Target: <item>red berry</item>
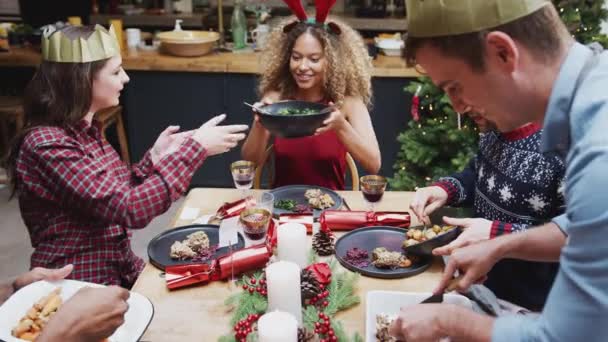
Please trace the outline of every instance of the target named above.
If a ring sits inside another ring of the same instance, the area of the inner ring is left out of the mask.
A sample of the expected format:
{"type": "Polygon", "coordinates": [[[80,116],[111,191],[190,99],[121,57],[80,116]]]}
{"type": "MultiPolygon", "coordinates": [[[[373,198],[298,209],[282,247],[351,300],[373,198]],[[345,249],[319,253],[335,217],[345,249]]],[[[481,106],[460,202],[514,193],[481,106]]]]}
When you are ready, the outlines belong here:
{"type": "Polygon", "coordinates": [[[324,320],[324,324],[327,325],[331,324],[330,323],[330,322],[329,318],[325,318],[324,320]]]}
{"type": "Polygon", "coordinates": [[[256,284],[256,279],[255,278],[251,278],[250,280],[251,284],[256,284]]]}
{"type": "Polygon", "coordinates": [[[235,325],[233,329],[234,329],[235,332],[238,332],[239,328],[238,325],[235,325]]]}
{"type": "Polygon", "coordinates": [[[242,287],[245,291],[246,290],[248,289],[248,286],[245,284],[243,284],[242,287]]]}
{"type": "Polygon", "coordinates": [[[254,291],[254,288],[249,288],[248,292],[249,291],[252,295],[254,291]]]}
{"type": "Polygon", "coordinates": [[[322,284],[319,284],[319,288],[322,290],[326,289],[324,288],[326,287],[322,284]]]}
{"type": "Polygon", "coordinates": [[[325,291],[322,293],[324,297],[327,297],[329,295],[329,291],[325,291]]]}
{"type": "Polygon", "coordinates": [[[332,341],[330,342],[337,342],[337,338],[334,334],[334,336],[331,336],[330,340],[332,341]]]}
{"type": "Polygon", "coordinates": [[[260,279],[259,283],[260,281],[260,284],[264,285],[266,283],[265,279],[260,279]]]}
{"type": "Polygon", "coordinates": [[[327,302],[329,301],[323,301],[322,305],[325,307],[327,307],[329,303],[327,302]]]}
{"type": "Polygon", "coordinates": [[[335,335],[335,333],[333,329],[330,329],[328,332],[328,334],[330,337],[335,335]]]}
{"type": "Polygon", "coordinates": [[[261,294],[264,296],[268,295],[267,294],[267,291],[265,290],[263,290],[261,294]]]}

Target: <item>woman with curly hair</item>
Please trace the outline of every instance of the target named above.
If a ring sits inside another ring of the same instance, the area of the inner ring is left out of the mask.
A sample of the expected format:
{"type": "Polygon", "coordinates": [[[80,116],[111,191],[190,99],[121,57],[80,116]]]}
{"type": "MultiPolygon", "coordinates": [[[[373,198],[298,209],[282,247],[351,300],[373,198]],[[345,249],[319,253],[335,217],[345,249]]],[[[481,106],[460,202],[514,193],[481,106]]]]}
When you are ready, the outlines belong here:
{"type": "MultiPolygon", "coordinates": [[[[331,5],[327,2],[316,1],[317,10],[316,18],[308,19],[298,0],[290,2],[286,1],[299,20],[294,22],[292,18],[281,23],[271,32],[262,56],[264,63],[259,89],[264,104],[288,99],[327,103],[335,106],[335,110],[313,136],[288,139],[273,137],[275,158],[274,187],[292,184],[308,184],[343,190],[347,151],[368,173],[375,174],[380,168],[381,162],[380,151],[367,107],[371,104],[371,64],[365,44],[359,34],[344,23],[334,20],[326,24],[324,22],[331,5]]],[[[259,163],[263,160],[265,150],[271,138],[270,132],[263,127],[256,117],[242,149],[243,158],[259,163]]]]}

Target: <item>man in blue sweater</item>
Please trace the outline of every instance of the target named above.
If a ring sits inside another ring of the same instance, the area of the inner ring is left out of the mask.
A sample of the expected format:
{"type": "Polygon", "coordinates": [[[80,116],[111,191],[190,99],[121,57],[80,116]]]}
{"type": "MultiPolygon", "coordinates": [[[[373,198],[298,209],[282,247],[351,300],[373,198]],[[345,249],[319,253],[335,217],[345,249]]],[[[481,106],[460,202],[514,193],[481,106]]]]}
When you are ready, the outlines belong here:
{"type": "Polygon", "coordinates": [[[546,0],[407,0],[409,34],[405,49],[409,65],[419,64],[437,85],[448,93],[455,109],[462,112],[466,107],[483,108],[489,114],[488,119],[507,129],[514,129],[528,122],[543,122],[542,152],[562,157],[566,165],[565,191],[566,213],[539,227],[516,234],[509,234],[460,248],[452,252],[436,292],[443,292],[457,269],[464,275],[457,283],[462,291],[482,277],[501,259],[514,258],[535,261],[560,261],[559,271],[541,314],[537,319],[515,315],[495,318],[479,315],[465,309],[445,304],[419,305],[403,309],[399,318],[391,328],[393,333],[404,341],[435,341],[447,336],[466,341],[606,341],[608,334],[608,244],[608,190],[608,91],[608,53],[597,54],[573,40],[551,2],[546,0]]]}
{"type": "MultiPolygon", "coordinates": [[[[445,223],[464,227],[463,233],[451,243],[434,251],[438,255],[449,255],[454,249],[473,243],[524,230],[547,222],[563,212],[563,197],[560,191],[565,169],[563,162],[557,156],[544,156],[539,150],[542,133],[540,124],[528,123],[514,130],[501,132],[500,128],[488,122],[481,111],[468,113],[482,131],[477,154],[463,171],[450,176],[441,178],[431,186],[418,189],[410,207],[420,220],[427,220],[430,213],[443,205],[460,206],[473,206],[475,218],[465,219],[445,218],[445,223]]],[[[498,297],[534,311],[541,311],[558,269],[558,263],[542,263],[518,260],[502,260],[493,267],[484,283],[498,297]]]]}

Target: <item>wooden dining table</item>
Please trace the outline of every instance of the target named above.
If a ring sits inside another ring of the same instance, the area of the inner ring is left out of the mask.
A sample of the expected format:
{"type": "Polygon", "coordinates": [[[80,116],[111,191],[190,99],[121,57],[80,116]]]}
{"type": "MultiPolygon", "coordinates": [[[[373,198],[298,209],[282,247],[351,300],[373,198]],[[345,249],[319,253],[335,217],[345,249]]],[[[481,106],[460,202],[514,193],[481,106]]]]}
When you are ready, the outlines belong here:
{"type": "MultiPolygon", "coordinates": [[[[217,281],[203,285],[168,291],[162,271],[148,263],[131,290],[150,298],[154,306],[154,316],[141,341],[216,341],[221,336],[232,332],[230,321],[231,315],[230,308],[224,305],[225,298],[241,290],[229,281],[217,281]]],[[[350,337],[356,332],[365,337],[366,292],[374,290],[429,292],[439,283],[443,266],[441,258],[435,258],[431,266],[424,272],[414,276],[400,279],[380,279],[361,276],[357,282],[356,293],[361,299],[360,304],[337,314],[335,319],[340,320],[350,337]]],[[[212,214],[224,203],[238,200],[243,194],[237,189],[205,188],[195,188],[190,191],[171,224],[167,229],[190,224],[195,220],[191,218],[182,219],[186,211],[198,211],[199,215],[212,214]]],[[[415,192],[386,191],[382,200],[376,206],[376,211],[406,211],[415,192]]],[[[338,191],[352,210],[365,210],[367,205],[360,191],[338,191]]],[[[412,226],[419,223],[413,214],[412,226]]],[[[338,264],[339,271],[350,272],[342,267],[338,264]]],[[[338,238],[343,233],[337,233],[338,238]]]]}

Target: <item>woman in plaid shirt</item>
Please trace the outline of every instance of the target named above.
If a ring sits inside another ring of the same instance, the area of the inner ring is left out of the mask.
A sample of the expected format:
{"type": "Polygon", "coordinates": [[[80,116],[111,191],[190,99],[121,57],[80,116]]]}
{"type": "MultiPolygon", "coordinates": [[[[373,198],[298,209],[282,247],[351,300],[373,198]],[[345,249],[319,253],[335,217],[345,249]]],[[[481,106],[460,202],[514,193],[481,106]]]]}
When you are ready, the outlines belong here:
{"type": "Polygon", "coordinates": [[[156,216],[166,211],[186,190],[193,174],[201,165],[206,157],[228,151],[244,138],[245,125],[218,126],[225,116],[215,117],[196,130],[178,133],[179,127],[171,126],[161,133],[154,145],[139,163],[130,167],[120,160],[118,154],[101,136],[100,126],[93,120],[94,112],[118,104],[120,92],[129,79],[121,65],[120,50],[114,35],[100,26],[92,27],[68,27],[46,35],[43,39],[43,61],[26,89],[24,102],[25,130],[17,137],[7,164],[14,190],[18,195],[21,212],[35,250],[31,257],[31,267],[58,268],[70,263],[75,266],[70,278],[103,284],[113,284],[131,288],[145,263],[133,253],[130,246],[130,228],[143,228],[156,216]]]}

